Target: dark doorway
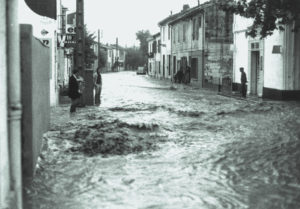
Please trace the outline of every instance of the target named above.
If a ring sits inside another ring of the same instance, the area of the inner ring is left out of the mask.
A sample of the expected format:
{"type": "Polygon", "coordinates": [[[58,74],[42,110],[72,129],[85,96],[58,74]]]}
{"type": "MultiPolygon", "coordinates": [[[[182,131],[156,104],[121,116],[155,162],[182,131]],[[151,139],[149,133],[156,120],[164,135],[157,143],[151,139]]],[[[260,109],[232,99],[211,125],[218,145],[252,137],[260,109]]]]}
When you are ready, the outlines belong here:
{"type": "Polygon", "coordinates": [[[163,55],[163,76],[165,79],[165,55],[163,55]]]}
{"type": "Polygon", "coordinates": [[[170,77],[171,73],[171,55],[168,55],[168,74],[170,77]]]}
{"type": "Polygon", "coordinates": [[[251,87],[250,92],[251,90],[251,94],[256,95],[257,95],[258,87],[258,83],[259,67],[259,51],[252,51],[251,54],[251,84],[250,82],[251,87]]]}
{"type": "Polygon", "coordinates": [[[173,56],[173,73],[175,76],[176,72],[176,56],[173,56]]]}
{"type": "Polygon", "coordinates": [[[198,79],[198,69],[197,71],[198,67],[198,59],[196,58],[192,58],[191,61],[191,78],[198,79]]]}

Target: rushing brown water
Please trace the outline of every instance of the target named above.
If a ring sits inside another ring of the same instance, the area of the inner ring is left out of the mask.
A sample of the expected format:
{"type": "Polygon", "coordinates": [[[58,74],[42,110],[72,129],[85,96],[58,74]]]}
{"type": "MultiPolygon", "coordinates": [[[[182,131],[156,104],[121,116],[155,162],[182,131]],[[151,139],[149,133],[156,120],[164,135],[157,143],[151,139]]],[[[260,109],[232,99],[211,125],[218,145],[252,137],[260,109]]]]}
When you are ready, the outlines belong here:
{"type": "Polygon", "coordinates": [[[52,110],[52,128],[44,137],[45,145],[39,163],[36,176],[31,185],[25,190],[27,208],[92,209],[98,208],[117,209],[184,209],[211,209],[218,208],[255,209],[300,208],[300,103],[241,100],[220,96],[213,92],[190,87],[178,86],[172,89],[169,82],[156,81],[144,76],[138,76],[131,72],[103,74],[104,87],[101,106],[80,108],[75,117],[69,118],[68,106],[58,107],[52,110]]]}

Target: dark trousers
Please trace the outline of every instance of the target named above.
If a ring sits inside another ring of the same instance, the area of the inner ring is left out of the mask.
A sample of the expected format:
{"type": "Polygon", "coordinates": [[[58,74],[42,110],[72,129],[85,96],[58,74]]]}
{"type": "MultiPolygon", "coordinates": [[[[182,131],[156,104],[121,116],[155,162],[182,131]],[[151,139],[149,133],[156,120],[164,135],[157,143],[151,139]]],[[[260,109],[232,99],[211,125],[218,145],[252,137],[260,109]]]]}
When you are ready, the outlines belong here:
{"type": "Polygon", "coordinates": [[[73,112],[76,112],[76,107],[79,105],[80,101],[80,96],[79,98],[71,99],[72,101],[70,109],[71,114],[73,112]]]}
{"type": "Polygon", "coordinates": [[[95,89],[95,103],[96,105],[100,105],[101,103],[101,97],[100,99],[101,95],[101,90],[102,90],[101,86],[96,86],[95,89]]]}
{"type": "Polygon", "coordinates": [[[247,89],[247,87],[245,83],[242,83],[241,86],[241,91],[242,97],[246,97],[247,89]]]}

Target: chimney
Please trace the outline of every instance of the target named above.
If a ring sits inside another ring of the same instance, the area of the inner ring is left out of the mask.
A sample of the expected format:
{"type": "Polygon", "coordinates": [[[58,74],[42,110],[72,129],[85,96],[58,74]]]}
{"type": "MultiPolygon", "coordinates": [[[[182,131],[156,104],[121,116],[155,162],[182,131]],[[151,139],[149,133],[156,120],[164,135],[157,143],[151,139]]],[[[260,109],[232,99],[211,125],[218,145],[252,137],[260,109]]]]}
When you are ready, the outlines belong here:
{"type": "Polygon", "coordinates": [[[183,12],[189,9],[190,8],[188,4],[184,4],[183,7],[182,12],[183,12]]]}
{"type": "Polygon", "coordinates": [[[170,12],[170,15],[172,15],[172,9],[170,12]]]}

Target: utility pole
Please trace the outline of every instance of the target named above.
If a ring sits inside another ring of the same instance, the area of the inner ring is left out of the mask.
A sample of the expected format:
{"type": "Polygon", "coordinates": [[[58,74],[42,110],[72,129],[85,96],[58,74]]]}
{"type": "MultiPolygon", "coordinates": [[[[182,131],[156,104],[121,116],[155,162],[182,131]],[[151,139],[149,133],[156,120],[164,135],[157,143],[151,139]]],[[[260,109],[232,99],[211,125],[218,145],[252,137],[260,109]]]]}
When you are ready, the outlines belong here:
{"type": "Polygon", "coordinates": [[[74,69],[80,70],[79,71],[80,75],[84,78],[84,89],[81,97],[80,102],[82,106],[88,105],[92,105],[94,104],[93,93],[93,71],[89,69],[85,69],[86,66],[85,61],[85,55],[84,51],[85,47],[85,38],[84,17],[84,0],[76,0],[76,45],[75,64],[74,69]]]}
{"type": "Polygon", "coordinates": [[[116,59],[117,67],[117,71],[119,71],[119,58],[118,45],[118,38],[116,38],[116,59]]]}
{"type": "Polygon", "coordinates": [[[84,44],[85,46],[84,39],[84,0],[76,0],[76,46],[75,65],[75,69],[79,70],[80,74],[83,75],[85,69],[84,56],[84,44]]]}
{"type": "Polygon", "coordinates": [[[98,28],[98,67],[100,67],[100,45],[101,47],[100,42],[100,31],[98,28]]]}

